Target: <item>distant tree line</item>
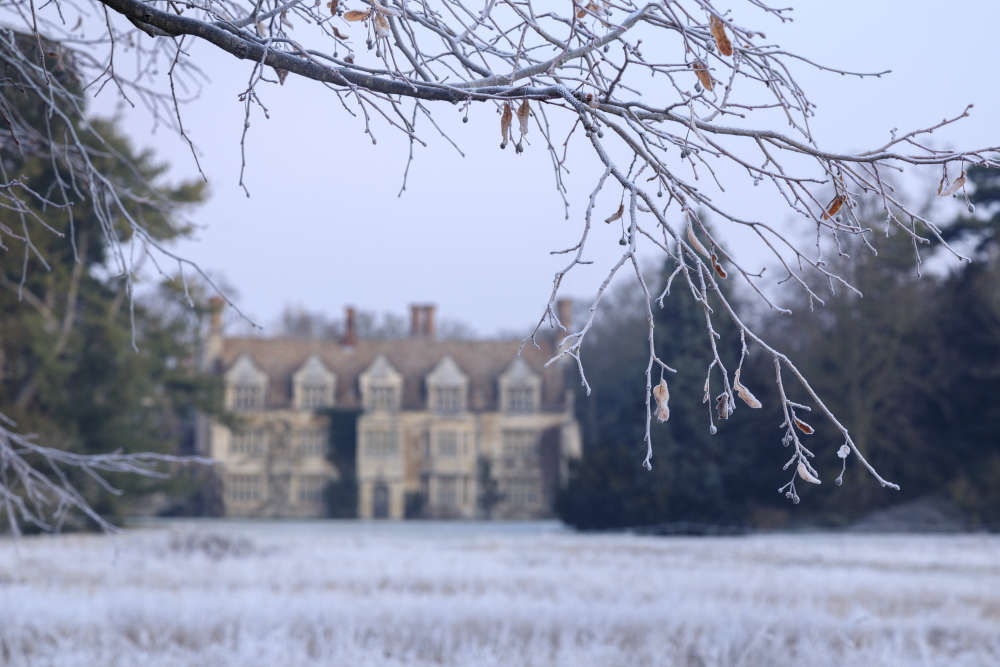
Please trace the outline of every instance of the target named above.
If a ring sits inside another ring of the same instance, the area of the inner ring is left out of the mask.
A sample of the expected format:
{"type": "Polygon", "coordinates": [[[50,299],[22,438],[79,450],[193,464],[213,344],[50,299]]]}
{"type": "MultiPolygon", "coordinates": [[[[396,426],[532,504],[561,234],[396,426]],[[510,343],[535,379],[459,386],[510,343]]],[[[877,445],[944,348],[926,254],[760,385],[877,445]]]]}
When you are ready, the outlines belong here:
{"type": "MultiPolygon", "coordinates": [[[[660,526],[665,530],[691,531],[783,527],[802,523],[831,526],[847,525],[873,511],[923,498],[958,509],[965,527],[1000,529],[1000,274],[1000,177],[984,169],[970,168],[971,211],[947,225],[942,235],[972,257],[969,263],[939,262],[933,250],[921,249],[926,264],[946,265],[946,273],[926,269],[917,278],[911,238],[897,233],[881,245],[877,259],[857,238],[844,240],[849,256],[828,261],[864,293],[862,298],[842,288],[811,310],[806,296],[791,306],[796,315],[757,314],[764,331],[798,364],[875,465],[903,487],[899,493],[882,488],[848,463],[843,486],[837,489],[839,435],[817,418],[811,443],[824,484],[809,488],[796,507],[775,492],[788,477],[779,467],[789,456],[781,446],[773,361],[752,346],[741,379],[764,404],[756,411],[739,404],[735,413],[710,436],[707,411],[715,406],[699,402],[706,371],[707,335],[702,311],[688,300],[669,299],[655,312],[660,356],[679,370],[668,378],[672,394],[669,421],[656,427],[654,471],[642,470],[644,397],[631,390],[647,363],[646,349],[634,344],[645,327],[645,308],[623,289],[604,312],[584,353],[594,392],[589,398],[580,393],[576,407],[584,432],[584,458],[573,467],[569,484],[559,497],[556,511],[567,524],[583,529],[660,526]]],[[[720,330],[723,360],[733,368],[741,350],[732,332],[720,330]]],[[[874,203],[868,216],[873,230],[883,229],[874,203]]]]}
{"type": "MultiPolygon", "coordinates": [[[[271,330],[276,335],[305,340],[341,340],[345,332],[345,323],[341,317],[299,306],[288,305],[283,310],[271,330]]],[[[410,334],[406,318],[399,314],[388,312],[380,314],[366,309],[356,311],[355,321],[356,335],[363,340],[389,340],[402,338],[410,334]]],[[[477,337],[473,328],[461,321],[444,318],[436,326],[436,337],[443,340],[469,340],[477,337]]]]}

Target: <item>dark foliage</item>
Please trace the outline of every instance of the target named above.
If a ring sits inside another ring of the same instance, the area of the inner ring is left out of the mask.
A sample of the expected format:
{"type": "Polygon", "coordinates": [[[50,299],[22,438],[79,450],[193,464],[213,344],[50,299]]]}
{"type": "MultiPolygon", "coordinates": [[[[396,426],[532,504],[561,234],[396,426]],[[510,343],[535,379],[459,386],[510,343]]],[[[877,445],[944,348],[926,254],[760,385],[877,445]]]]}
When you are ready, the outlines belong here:
{"type": "MultiPolygon", "coordinates": [[[[773,362],[758,348],[752,348],[741,378],[765,405],[752,411],[741,404],[715,437],[708,434],[708,407],[700,402],[709,352],[703,314],[685,294],[665,300],[663,310],[655,309],[659,356],[679,370],[667,378],[671,389],[671,420],[654,428],[654,470],[641,469],[645,409],[643,393],[635,391],[646,365],[644,306],[620,291],[583,352],[594,393],[588,398],[580,392],[578,410],[585,435],[584,458],[572,466],[570,483],[558,499],[557,512],[566,523],[584,529],[703,526],[707,533],[720,526],[846,525],[873,511],[926,498],[961,509],[966,526],[1000,528],[1000,350],[1000,270],[996,240],[1000,187],[993,173],[969,169],[970,186],[978,217],[961,216],[945,229],[944,238],[964,242],[975,251],[975,259],[947,274],[916,276],[912,242],[902,233],[880,241],[876,258],[856,240],[844,240],[850,257],[833,258],[828,261],[863,292],[864,298],[840,288],[812,312],[806,299],[793,303],[794,317],[763,314],[760,326],[770,341],[792,358],[838,417],[848,425],[858,446],[887,478],[902,484],[900,493],[881,488],[850,458],[843,488],[831,484],[841,468],[835,453],[841,442],[838,432],[818,416],[813,420],[818,432],[808,439],[825,484],[807,489],[799,506],[792,506],[774,492],[792,473],[779,470],[789,453],[781,447],[773,362]]],[[[720,352],[731,374],[738,356],[738,336],[717,317],[720,352]]],[[[808,395],[785,377],[790,399],[809,404],[808,395]]],[[[715,375],[713,396],[721,390],[715,375]]]]}

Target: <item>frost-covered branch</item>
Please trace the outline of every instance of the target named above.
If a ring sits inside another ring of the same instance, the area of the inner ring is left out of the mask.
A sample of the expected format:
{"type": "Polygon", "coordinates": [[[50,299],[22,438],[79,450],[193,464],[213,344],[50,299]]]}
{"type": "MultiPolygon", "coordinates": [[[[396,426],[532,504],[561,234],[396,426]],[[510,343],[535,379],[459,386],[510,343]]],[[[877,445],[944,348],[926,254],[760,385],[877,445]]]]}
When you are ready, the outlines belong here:
{"type": "MultiPolygon", "coordinates": [[[[798,408],[785,397],[780,371],[790,374],[878,481],[891,486],[867,464],[848,433],[792,363],[745,325],[719,286],[720,279],[739,282],[771,310],[788,311],[770,292],[761,272],[754,273],[709,229],[746,228],[783,272],[780,282],[807,295],[810,305],[823,303],[821,285],[854,286],[825,263],[824,252],[844,253],[843,239],[858,236],[874,251],[874,236],[859,214],[861,200],[872,196],[882,201],[887,224],[912,238],[915,248],[934,241],[950,249],[935,222],[908,203],[885,176],[916,168],[940,171],[941,193],[964,195],[964,170],[970,165],[998,166],[995,146],[958,151],[931,147],[929,138],[970,114],[971,104],[936,124],[892,136],[887,143],[856,152],[833,151],[816,143],[810,125],[816,106],[791,72],[802,65],[857,78],[882,77],[888,71],[848,72],[770,44],[758,24],[791,21],[791,10],[748,0],[729,13],[708,0],[533,2],[529,0],[424,0],[315,0],[89,0],[73,5],[57,0],[37,10],[20,0],[6,7],[8,19],[25,32],[54,40],[63,56],[14,59],[20,67],[36,66],[38,99],[52,98],[51,70],[61,57],[71,57],[87,72],[88,88],[111,87],[132,104],[138,102],[197,151],[183,124],[183,101],[197,95],[206,75],[188,47],[201,41],[248,63],[242,150],[244,170],[251,117],[267,89],[298,75],[325,87],[374,141],[382,127],[402,134],[411,145],[401,192],[413,162],[413,144],[428,144],[427,131],[457,147],[442,116],[456,106],[464,122],[484,122],[473,110],[487,108],[491,133],[499,114],[500,148],[547,151],[553,168],[555,191],[570,216],[569,165],[588,160],[602,172],[586,203],[579,243],[563,251],[572,258],[555,276],[549,297],[528,344],[546,323],[565,329],[554,307],[566,275],[588,261],[594,212],[606,198],[618,203],[604,221],[621,225],[622,254],[608,269],[581,328],[566,332],[555,358],[573,359],[589,391],[581,350],[607,287],[623,265],[632,264],[648,308],[649,363],[644,377],[648,397],[656,367],[668,372],[671,360],[656,357],[652,306],[668,295],[675,278],[687,286],[675,298],[691,298],[703,309],[712,355],[706,362],[706,393],[716,373],[722,386],[708,420],[729,418],[747,387],[726,369],[716,347],[718,317],[730,318],[739,331],[745,354],[747,339],[776,359],[783,412],[797,470],[816,476],[793,428],[798,408]],[[775,203],[816,233],[811,247],[766,221],[746,215],[724,186],[736,178],[768,187],[775,203]],[[658,251],[677,264],[661,294],[654,298],[638,267],[639,252],[658,251]],[[104,25],[98,38],[79,38],[79,26],[104,25]],[[121,52],[135,56],[135,65],[123,68],[121,52]]],[[[132,234],[168,260],[184,263],[154,242],[140,221],[127,213],[127,195],[104,180],[73,133],[42,139],[60,147],[56,155],[72,154],[81,179],[65,188],[89,187],[107,219],[113,209],[125,217],[132,234]]],[[[71,198],[61,193],[23,193],[15,176],[2,173],[8,205],[39,196],[65,207],[71,198]]],[[[44,221],[24,213],[22,230],[0,230],[27,239],[29,228],[44,229],[44,221]]],[[[647,397],[646,464],[655,452],[649,426],[654,406],[647,397]]]]}
{"type": "Polygon", "coordinates": [[[79,454],[39,444],[33,436],[19,433],[14,422],[0,413],[0,506],[11,534],[20,535],[22,525],[29,525],[45,531],[58,530],[70,512],[79,512],[90,519],[103,530],[113,531],[114,527],[95,510],[69,477],[71,472],[83,473],[97,484],[104,492],[117,495],[121,492],[107,479],[108,474],[123,473],[162,478],[167,476],[162,469],[165,464],[212,463],[207,459],[187,456],[183,457],[154,453],[133,453],[79,454]]]}

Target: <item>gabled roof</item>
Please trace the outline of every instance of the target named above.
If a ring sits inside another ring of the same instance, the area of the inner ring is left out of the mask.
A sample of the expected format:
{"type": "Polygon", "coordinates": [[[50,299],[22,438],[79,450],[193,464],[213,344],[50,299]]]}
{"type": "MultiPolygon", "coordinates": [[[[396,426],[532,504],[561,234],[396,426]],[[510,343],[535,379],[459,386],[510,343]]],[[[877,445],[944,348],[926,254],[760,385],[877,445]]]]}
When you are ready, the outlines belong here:
{"type": "Polygon", "coordinates": [[[502,374],[502,378],[508,383],[517,385],[522,384],[536,384],[540,379],[539,375],[529,366],[521,356],[517,356],[507,367],[502,374]]]}
{"type": "Polygon", "coordinates": [[[275,407],[291,405],[292,377],[313,354],[337,377],[335,405],[351,408],[360,406],[359,379],[364,371],[396,372],[402,381],[402,408],[406,410],[426,408],[425,380],[449,356],[466,378],[469,408],[473,410],[497,409],[499,378],[506,371],[514,372],[514,377],[523,377],[526,371],[541,380],[542,409],[562,409],[565,398],[565,385],[562,365],[543,366],[554,350],[545,342],[541,350],[528,345],[518,358],[519,340],[444,341],[426,338],[408,338],[381,341],[361,340],[351,346],[343,346],[339,342],[282,338],[233,337],[223,339],[219,369],[227,368],[243,354],[252,357],[254,366],[270,377],[267,405],[275,407]]]}
{"type": "Polygon", "coordinates": [[[327,384],[332,382],[335,378],[335,374],[330,371],[318,356],[312,354],[293,375],[293,381],[305,384],[327,384]]]}
{"type": "Polygon", "coordinates": [[[244,353],[237,357],[235,361],[225,373],[225,379],[229,382],[236,384],[262,384],[267,381],[268,377],[266,373],[258,367],[250,354],[244,353]]]}
{"type": "Polygon", "coordinates": [[[400,375],[384,355],[379,354],[365,371],[359,375],[370,382],[386,381],[395,382],[402,378],[400,375]]]}
{"type": "Polygon", "coordinates": [[[466,384],[467,380],[466,375],[450,355],[441,359],[431,372],[427,375],[426,379],[428,386],[458,386],[466,384]]]}

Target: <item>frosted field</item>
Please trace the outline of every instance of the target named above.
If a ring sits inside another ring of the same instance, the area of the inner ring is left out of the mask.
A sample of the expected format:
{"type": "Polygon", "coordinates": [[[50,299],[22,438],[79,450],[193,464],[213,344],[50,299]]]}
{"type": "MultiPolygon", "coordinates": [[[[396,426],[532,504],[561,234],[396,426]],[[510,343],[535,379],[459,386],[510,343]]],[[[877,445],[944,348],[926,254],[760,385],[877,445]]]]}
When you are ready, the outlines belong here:
{"type": "Polygon", "coordinates": [[[59,536],[0,541],[0,664],[37,665],[584,665],[1000,665],[1000,537],[764,536],[744,538],[662,538],[574,535],[549,524],[487,525],[308,523],[280,524],[193,522],[134,529],[119,536],[59,536]]]}

